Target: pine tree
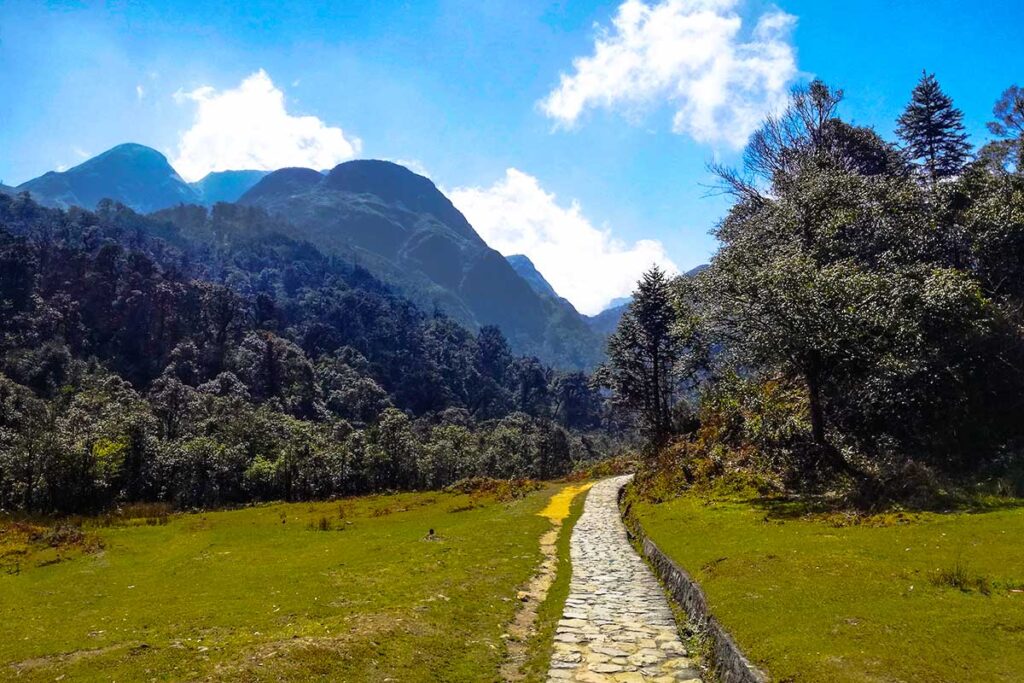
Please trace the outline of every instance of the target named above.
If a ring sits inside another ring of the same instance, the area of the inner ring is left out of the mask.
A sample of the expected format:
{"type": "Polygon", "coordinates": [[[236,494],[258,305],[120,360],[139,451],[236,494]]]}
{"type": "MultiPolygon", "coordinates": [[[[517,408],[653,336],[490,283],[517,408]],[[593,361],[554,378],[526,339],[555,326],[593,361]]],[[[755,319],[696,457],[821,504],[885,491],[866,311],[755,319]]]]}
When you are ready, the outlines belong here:
{"type": "Polygon", "coordinates": [[[898,120],[897,133],[905,144],[905,151],[909,159],[917,163],[926,177],[933,184],[939,180],[960,174],[972,151],[963,124],[963,113],[953,106],[952,99],[942,91],[934,75],[925,72],[913,91],[911,100],[898,120]]]}
{"type": "Polygon", "coordinates": [[[671,408],[677,392],[680,378],[678,363],[684,350],[685,341],[676,327],[671,281],[659,267],[653,266],[640,280],[631,303],[608,342],[608,362],[599,372],[600,380],[612,389],[620,406],[638,417],[641,425],[655,446],[662,446],[672,434],[671,408]]]}

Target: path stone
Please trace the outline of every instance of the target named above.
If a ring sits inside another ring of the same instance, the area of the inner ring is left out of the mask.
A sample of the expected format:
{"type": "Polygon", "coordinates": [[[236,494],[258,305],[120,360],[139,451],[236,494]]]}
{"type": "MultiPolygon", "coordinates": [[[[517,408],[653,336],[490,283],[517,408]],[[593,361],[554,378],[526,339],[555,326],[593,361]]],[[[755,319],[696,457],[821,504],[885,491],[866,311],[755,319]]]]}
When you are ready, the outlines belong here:
{"type": "Polygon", "coordinates": [[[661,587],[650,570],[629,543],[617,504],[618,491],[631,477],[623,476],[602,481],[591,488],[584,503],[584,511],[573,529],[570,545],[572,572],[569,597],[555,636],[556,644],[548,679],[552,682],[670,681],[700,683],[700,673],[677,634],[673,616],[661,587]]]}

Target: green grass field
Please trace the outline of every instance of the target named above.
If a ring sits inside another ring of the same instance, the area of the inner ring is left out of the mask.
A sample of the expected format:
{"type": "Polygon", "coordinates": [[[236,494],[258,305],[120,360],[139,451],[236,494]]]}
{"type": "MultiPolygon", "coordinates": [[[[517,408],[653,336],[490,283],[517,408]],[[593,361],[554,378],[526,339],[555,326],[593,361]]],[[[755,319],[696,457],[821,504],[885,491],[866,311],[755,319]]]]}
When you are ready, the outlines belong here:
{"type": "Polygon", "coordinates": [[[690,495],[659,504],[635,502],[633,507],[649,537],[697,579],[707,594],[713,612],[749,656],[778,682],[821,683],[911,682],[916,683],[1018,682],[1024,680],[1024,501],[1003,501],[979,512],[891,515],[860,519],[836,515],[806,515],[784,505],[735,500],[706,500],[690,495]]]}
{"type": "Polygon", "coordinates": [[[505,647],[500,635],[516,610],[515,589],[529,578],[540,557],[538,538],[551,522],[537,515],[557,487],[551,487],[511,502],[463,494],[432,493],[379,496],[313,504],[277,504],[230,511],[171,515],[166,524],[120,521],[109,527],[86,527],[86,540],[54,549],[39,541],[27,542],[9,525],[0,543],[0,678],[23,680],[215,680],[495,681],[505,647]]]}

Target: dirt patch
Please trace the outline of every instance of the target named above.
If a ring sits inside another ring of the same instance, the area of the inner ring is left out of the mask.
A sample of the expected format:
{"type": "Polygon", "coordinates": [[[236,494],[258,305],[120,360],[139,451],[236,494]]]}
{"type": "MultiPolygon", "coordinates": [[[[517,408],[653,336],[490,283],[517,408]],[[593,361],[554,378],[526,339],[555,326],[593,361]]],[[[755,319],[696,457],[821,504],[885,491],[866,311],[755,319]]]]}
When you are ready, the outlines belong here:
{"type": "Polygon", "coordinates": [[[504,637],[507,643],[507,656],[501,667],[501,678],[505,681],[518,681],[524,678],[522,668],[528,656],[528,644],[535,631],[538,611],[556,577],[558,565],[557,543],[564,519],[568,516],[571,504],[576,495],[585,492],[592,484],[587,484],[567,486],[553,496],[546,507],[538,514],[551,520],[553,526],[540,537],[540,547],[543,558],[537,572],[530,580],[524,590],[518,591],[519,608],[504,637]]]}
{"type": "Polygon", "coordinates": [[[23,566],[43,566],[57,563],[81,554],[97,553],[104,548],[100,537],[92,533],[85,532],[80,525],[62,521],[49,526],[45,526],[23,522],[13,522],[0,525],[0,570],[9,573],[20,573],[23,566]]]}
{"type": "Polygon", "coordinates": [[[482,477],[472,477],[455,482],[445,488],[445,492],[452,493],[470,494],[474,499],[485,498],[491,498],[500,502],[507,502],[525,497],[528,494],[543,488],[543,484],[532,479],[517,479],[505,480],[482,477]]]}
{"type": "Polygon", "coordinates": [[[122,643],[100,648],[85,649],[45,656],[22,661],[8,665],[11,669],[19,673],[26,671],[57,665],[72,663],[86,658],[100,656],[121,650],[127,650],[142,647],[149,647],[142,643],[122,643]]]}

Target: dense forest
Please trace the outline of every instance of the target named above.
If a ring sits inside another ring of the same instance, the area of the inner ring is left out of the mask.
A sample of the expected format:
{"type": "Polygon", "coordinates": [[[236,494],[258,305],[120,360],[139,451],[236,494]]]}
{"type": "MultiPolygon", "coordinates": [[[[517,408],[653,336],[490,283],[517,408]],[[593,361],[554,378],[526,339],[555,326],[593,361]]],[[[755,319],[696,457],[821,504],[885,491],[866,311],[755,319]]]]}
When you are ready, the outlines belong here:
{"type": "Polygon", "coordinates": [[[534,358],[513,356],[499,328],[486,326],[473,333],[440,313],[426,314],[360,268],[288,237],[288,226],[261,209],[221,203],[210,209],[185,205],[144,216],[106,200],[95,211],[46,209],[26,195],[0,194],[0,509],[38,513],[99,510],[127,501],[167,501],[184,508],[280,498],[294,500],[381,490],[439,487],[469,476],[552,477],[599,456],[606,443],[608,415],[600,395],[583,372],[557,372],[534,358]]]}
{"type": "Polygon", "coordinates": [[[747,145],[742,169],[713,168],[736,202],[715,232],[721,245],[709,268],[694,278],[670,279],[656,269],[646,275],[609,345],[610,362],[600,373],[620,406],[640,420],[651,444],[647,488],[664,494],[734,473],[754,474],[761,485],[797,492],[840,492],[855,504],[876,505],[891,501],[934,501],[958,487],[987,482],[996,490],[1024,495],[1024,90],[1011,86],[994,106],[990,143],[974,153],[959,112],[932,75],[924,74],[896,127],[899,142],[887,142],[872,129],[849,124],[837,115],[844,94],[819,81],[794,91],[787,111],[768,119],[747,145]]]}

